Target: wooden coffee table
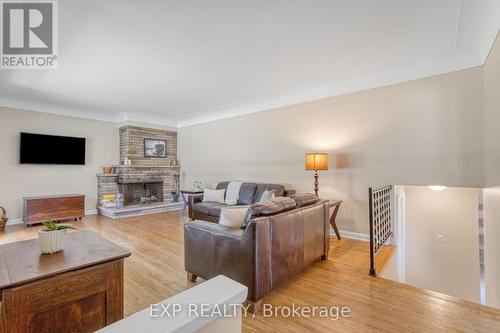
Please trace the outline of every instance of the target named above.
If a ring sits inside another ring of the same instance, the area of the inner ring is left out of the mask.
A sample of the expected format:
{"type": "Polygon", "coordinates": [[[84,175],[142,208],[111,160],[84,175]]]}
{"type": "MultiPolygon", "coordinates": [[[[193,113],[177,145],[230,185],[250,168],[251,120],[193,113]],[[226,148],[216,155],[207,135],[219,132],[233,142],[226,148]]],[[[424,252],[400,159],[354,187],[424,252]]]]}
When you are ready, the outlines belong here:
{"type": "Polygon", "coordinates": [[[92,332],[123,318],[124,302],[124,286],[123,261],[131,253],[90,231],[78,231],[67,234],[64,250],[54,254],[41,254],[36,239],[0,245],[0,299],[1,303],[0,320],[0,331],[13,333],[30,332],[92,332]]]}

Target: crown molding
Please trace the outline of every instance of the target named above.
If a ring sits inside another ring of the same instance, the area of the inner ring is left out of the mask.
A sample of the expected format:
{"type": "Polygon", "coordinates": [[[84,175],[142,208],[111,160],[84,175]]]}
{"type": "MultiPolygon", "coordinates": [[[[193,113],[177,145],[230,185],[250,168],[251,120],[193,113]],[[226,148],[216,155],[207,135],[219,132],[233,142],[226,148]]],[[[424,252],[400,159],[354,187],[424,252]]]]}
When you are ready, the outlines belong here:
{"type": "Polygon", "coordinates": [[[94,120],[108,122],[116,122],[119,116],[118,114],[111,114],[87,111],[73,108],[66,108],[48,103],[27,101],[9,97],[0,97],[0,107],[38,112],[56,115],[73,117],[94,120]]]}
{"type": "Polygon", "coordinates": [[[266,111],[284,107],[338,96],[382,87],[435,76],[472,68],[485,64],[480,54],[471,54],[466,56],[452,60],[424,69],[416,69],[410,68],[404,73],[399,72],[391,73],[387,73],[383,76],[348,82],[341,85],[325,86],[320,87],[295,93],[283,94],[279,94],[262,98],[248,103],[243,103],[214,109],[181,119],[177,121],[177,127],[180,128],[244,115],[253,113],[266,111]]]}
{"type": "Polygon", "coordinates": [[[94,112],[73,108],[69,108],[42,102],[35,102],[22,100],[15,98],[0,96],[0,107],[7,108],[24,110],[63,116],[92,120],[115,123],[119,126],[130,124],[135,124],[139,126],[146,126],[171,130],[177,130],[177,122],[165,116],[128,110],[119,110],[108,113],[102,112],[94,112]]]}
{"type": "Polygon", "coordinates": [[[473,54],[455,59],[450,59],[445,63],[438,64],[424,69],[410,68],[405,72],[385,73],[385,76],[379,76],[371,78],[364,78],[350,82],[346,82],[341,85],[323,86],[294,93],[277,94],[260,98],[252,101],[220,107],[199,113],[190,115],[181,119],[176,119],[159,114],[142,112],[136,110],[119,108],[109,112],[95,112],[71,108],[67,108],[47,103],[26,101],[7,97],[0,97],[0,106],[66,116],[116,123],[119,127],[128,124],[134,124],[170,130],[245,115],[323,99],[337,96],[425,78],[484,65],[483,55],[473,54]]]}
{"type": "Polygon", "coordinates": [[[164,115],[142,112],[132,111],[134,112],[128,112],[124,113],[125,117],[125,121],[145,124],[149,124],[155,126],[166,127],[172,129],[172,128],[177,129],[177,122],[176,120],[164,115]]]}
{"type": "Polygon", "coordinates": [[[165,130],[173,132],[177,132],[178,128],[176,127],[164,125],[150,123],[146,122],[134,121],[125,120],[127,121],[117,122],[116,125],[119,128],[125,126],[134,126],[151,128],[156,129],[165,130]]]}

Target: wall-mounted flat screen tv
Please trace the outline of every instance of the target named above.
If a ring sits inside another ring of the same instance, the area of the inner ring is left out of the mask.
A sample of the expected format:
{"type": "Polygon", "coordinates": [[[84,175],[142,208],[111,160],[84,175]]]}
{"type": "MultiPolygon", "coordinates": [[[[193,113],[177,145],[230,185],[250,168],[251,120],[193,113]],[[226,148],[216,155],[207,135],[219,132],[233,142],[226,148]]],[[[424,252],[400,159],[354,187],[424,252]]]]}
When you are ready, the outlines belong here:
{"type": "Polygon", "coordinates": [[[20,133],[20,164],[54,164],[77,165],[85,165],[86,138],[47,135],[28,133],[20,133]]]}

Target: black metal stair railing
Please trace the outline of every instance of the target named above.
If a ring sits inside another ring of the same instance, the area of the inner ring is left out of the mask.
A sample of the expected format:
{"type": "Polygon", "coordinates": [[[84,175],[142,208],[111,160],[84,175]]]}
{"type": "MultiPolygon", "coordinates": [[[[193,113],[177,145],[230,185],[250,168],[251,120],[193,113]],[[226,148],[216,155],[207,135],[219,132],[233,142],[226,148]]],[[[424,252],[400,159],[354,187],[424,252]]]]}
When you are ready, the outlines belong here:
{"type": "Polygon", "coordinates": [[[392,235],[392,198],[393,186],[388,186],[383,188],[377,189],[369,188],[369,200],[370,234],[370,264],[369,275],[376,277],[377,275],[375,268],[375,260],[376,256],[392,235]]]}

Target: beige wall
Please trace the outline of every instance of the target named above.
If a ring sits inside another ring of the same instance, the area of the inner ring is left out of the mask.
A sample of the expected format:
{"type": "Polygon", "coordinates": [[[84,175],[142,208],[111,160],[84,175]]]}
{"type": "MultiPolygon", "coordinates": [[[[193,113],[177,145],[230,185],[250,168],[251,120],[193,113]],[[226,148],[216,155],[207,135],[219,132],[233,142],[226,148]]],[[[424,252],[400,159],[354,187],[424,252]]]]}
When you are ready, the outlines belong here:
{"type": "Polygon", "coordinates": [[[119,159],[119,138],[118,129],[115,124],[104,122],[19,110],[0,108],[0,205],[7,209],[9,218],[14,219],[22,217],[22,196],[45,195],[71,193],[82,193],[86,195],[86,210],[96,210],[96,173],[100,172],[102,166],[116,164],[119,159]],[[19,132],[29,132],[45,134],[85,137],[87,141],[85,166],[51,165],[19,165],[19,132]]]}
{"type": "Polygon", "coordinates": [[[484,144],[485,166],[485,183],[487,187],[484,191],[484,214],[485,250],[486,304],[500,308],[500,188],[500,138],[499,134],[500,128],[500,37],[498,37],[484,66],[484,144]]]}
{"type": "Polygon", "coordinates": [[[406,210],[405,236],[406,244],[406,283],[422,288],[436,291],[480,303],[479,226],[479,201],[480,189],[450,188],[443,191],[433,191],[425,187],[405,186],[406,210]],[[445,237],[441,243],[436,240],[436,234],[441,234],[445,237]]]}
{"type": "Polygon", "coordinates": [[[484,148],[485,170],[484,174],[486,187],[494,187],[500,185],[500,138],[499,134],[500,128],[500,37],[497,37],[496,41],[487,59],[483,68],[484,85],[484,98],[483,102],[484,114],[484,148]]]}
{"type": "Polygon", "coordinates": [[[400,184],[464,186],[480,187],[483,183],[482,140],[481,134],[482,124],[481,108],[482,102],[482,68],[480,67],[438,76],[253,114],[187,127],[179,129],[179,157],[182,166],[184,186],[192,186],[193,181],[199,180],[211,187],[221,180],[234,179],[283,183],[299,191],[311,191],[313,186],[313,173],[304,170],[304,152],[325,151],[330,154],[330,170],[320,172],[320,197],[345,200],[338,217],[340,228],[347,231],[368,233],[367,195],[369,186],[400,184]]]}

